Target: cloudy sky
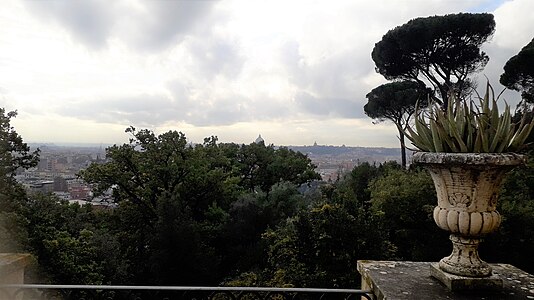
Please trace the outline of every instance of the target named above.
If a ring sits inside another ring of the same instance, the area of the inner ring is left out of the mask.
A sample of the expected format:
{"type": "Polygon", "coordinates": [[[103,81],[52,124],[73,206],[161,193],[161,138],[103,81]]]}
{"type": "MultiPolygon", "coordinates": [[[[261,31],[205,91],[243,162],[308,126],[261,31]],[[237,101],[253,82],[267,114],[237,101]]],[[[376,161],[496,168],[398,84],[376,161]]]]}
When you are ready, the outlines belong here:
{"type": "MultiPolygon", "coordinates": [[[[136,0],[24,1],[7,0],[0,7],[0,107],[20,112],[13,124],[27,142],[121,143],[129,139],[123,130],[131,125],[160,133],[169,130],[180,130],[193,142],[201,142],[204,137],[215,135],[225,142],[250,143],[261,133],[267,142],[279,145],[309,145],[313,143],[337,145],[398,147],[396,128],[386,123],[375,125],[363,112],[367,92],[386,81],[375,72],[370,55],[374,45],[387,31],[416,17],[462,12],[493,12],[497,25],[493,38],[484,48],[491,60],[479,77],[488,76],[497,87],[503,64],[534,37],[534,1],[530,0],[305,0],[153,1],[136,0]]],[[[505,98],[512,101],[519,96],[514,92],[505,92],[505,98]]]]}

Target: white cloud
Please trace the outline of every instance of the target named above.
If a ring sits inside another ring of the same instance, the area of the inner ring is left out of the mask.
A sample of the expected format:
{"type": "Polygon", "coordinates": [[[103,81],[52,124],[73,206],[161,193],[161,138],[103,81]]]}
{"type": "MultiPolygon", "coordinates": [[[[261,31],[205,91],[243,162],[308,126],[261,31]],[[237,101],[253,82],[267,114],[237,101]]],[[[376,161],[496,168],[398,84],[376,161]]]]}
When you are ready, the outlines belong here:
{"type": "Polygon", "coordinates": [[[69,142],[124,140],[123,128],[132,125],[160,131],[171,128],[181,130],[201,141],[203,136],[219,135],[222,141],[250,142],[260,133],[276,144],[311,144],[315,140],[328,144],[397,146],[396,129],[386,124],[374,125],[363,114],[366,93],[385,80],[375,72],[370,54],[373,47],[387,31],[415,17],[478,10],[488,7],[496,7],[497,30],[494,39],[486,48],[491,60],[485,72],[495,83],[505,62],[532,38],[533,2],[529,0],[499,1],[396,0],[354,1],[350,0],[280,1],[246,0],[202,1],[80,0],[75,3],[53,0],[37,2],[7,2],[0,13],[0,105],[21,112],[16,126],[27,140],[69,142]],[[103,133],[105,127],[114,128],[103,133]]]}
{"type": "Polygon", "coordinates": [[[531,41],[534,36],[534,23],[531,21],[534,20],[534,1],[527,0],[506,1],[494,11],[494,14],[497,25],[497,29],[494,36],[493,41],[499,48],[509,49],[516,53],[529,42],[531,41]]]}

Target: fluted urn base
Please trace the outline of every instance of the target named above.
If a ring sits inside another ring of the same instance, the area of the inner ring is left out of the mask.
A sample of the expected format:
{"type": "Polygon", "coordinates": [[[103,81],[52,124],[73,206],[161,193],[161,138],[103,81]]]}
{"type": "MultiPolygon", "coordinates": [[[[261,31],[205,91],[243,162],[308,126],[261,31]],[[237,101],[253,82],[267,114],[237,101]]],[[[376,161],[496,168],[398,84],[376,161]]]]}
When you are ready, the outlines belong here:
{"type": "Polygon", "coordinates": [[[443,271],[460,276],[475,277],[484,277],[492,275],[492,270],[489,264],[480,259],[478,252],[478,246],[482,239],[472,238],[467,238],[452,234],[450,237],[453,245],[453,250],[450,256],[440,259],[439,266],[443,271]]]}

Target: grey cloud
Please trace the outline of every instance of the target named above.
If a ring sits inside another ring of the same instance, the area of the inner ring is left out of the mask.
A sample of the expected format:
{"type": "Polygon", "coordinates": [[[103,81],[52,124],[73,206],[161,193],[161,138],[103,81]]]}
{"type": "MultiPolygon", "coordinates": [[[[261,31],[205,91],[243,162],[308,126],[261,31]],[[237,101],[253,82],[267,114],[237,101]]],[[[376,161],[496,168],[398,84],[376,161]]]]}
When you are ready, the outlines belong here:
{"type": "Polygon", "coordinates": [[[180,114],[180,120],[196,126],[207,126],[230,125],[238,122],[259,121],[272,120],[287,115],[287,110],[282,107],[279,103],[267,98],[260,98],[252,99],[236,94],[231,96],[219,97],[210,101],[197,101],[186,99],[180,102],[184,109],[180,114]]]}
{"type": "Polygon", "coordinates": [[[177,99],[175,106],[177,113],[175,121],[182,121],[197,126],[206,126],[229,125],[241,121],[249,121],[250,119],[246,109],[242,109],[242,103],[248,100],[238,96],[230,98],[225,98],[221,97],[210,101],[196,100],[187,98],[177,99]]]}
{"type": "Polygon", "coordinates": [[[155,126],[161,125],[168,121],[172,120],[179,114],[178,107],[176,107],[171,99],[163,95],[140,95],[133,97],[113,98],[101,99],[94,101],[85,101],[81,102],[73,101],[67,103],[61,108],[57,109],[57,113],[83,119],[94,120],[98,122],[115,123],[128,125],[155,126]]]}
{"type": "Polygon", "coordinates": [[[349,95],[355,91],[354,86],[360,78],[365,76],[374,70],[374,64],[368,55],[358,55],[355,48],[353,52],[346,52],[338,54],[330,58],[326,59],[320,64],[313,66],[309,66],[304,70],[309,74],[308,80],[320,93],[327,93],[335,95],[349,95]]]}
{"type": "Polygon", "coordinates": [[[163,125],[168,122],[185,122],[197,126],[210,126],[229,125],[238,122],[243,122],[255,120],[268,120],[283,115],[279,107],[275,108],[268,104],[268,99],[260,101],[248,99],[238,95],[230,97],[222,97],[208,101],[192,99],[188,92],[187,88],[182,85],[175,83],[171,98],[165,95],[149,95],[145,94],[136,96],[119,98],[105,98],[94,101],[68,101],[61,108],[57,108],[55,112],[61,115],[67,115],[77,118],[107,123],[112,123],[145,127],[155,127],[163,125]],[[265,109],[265,105],[269,105],[271,109],[265,109]]]}
{"type": "Polygon", "coordinates": [[[223,96],[217,95],[213,96],[209,90],[209,81],[206,85],[206,90],[191,92],[193,89],[176,80],[168,83],[167,88],[171,93],[174,101],[173,106],[178,110],[177,120],[183,121],[196,126],[206,126],[229,125],[239,122],[275,120],[287,116],[291,113],[290,108],[287,103],[261,95],[256,96],[253,99],[245,97],[237,93],[223,96]],[[191,94],[196,94],[194,99],[191,94]]]}
{"type": "Polygon", "coordinates": [[[116,122],[135,125],[158,126],[170,121],[184,121],[197,126],[224,125],[242,121],[263,120],[274,120],[294,115],[296,109],[312,115],[354,118],[364,117],[363,106],[366,102],[365,95],[371,87],[360,81],[367,75],[373,72],[374,65],[370,57],[373,43],[379,40],[380,36],[366,47],[364,41],[343,52],[328,54],[320,61],[308,62],[301,56],[298,41],[290,40],[279,49],[279,53],[273,53],[285,67],[291,84],[295,86],[297,91],[293,103],[284,103],[279,99],[271,99],[264,95],[257,95],[252,99],[244,97],[237,92],[226,96],[211,95],[209,88],[216,76],[223,76],[229,80],[239,76],[246,58],[241,55],[238,42],[218,37],[212,28],[217,18],[225,17],[212,12],[215,1],[139,1],[140,10],[134,10],[123,2],[119,3],[101,0],[74,2],[36,2],[28,5],[40,15],[56,20],[74,35],[92,46],[103,46],[110,37],[116,37],[139,50],[160,50],[182,42],[193,61],[185,77],[188,83],[172,82],[166,86],[171,95],[142,95],[117,99],[102,99],[89,104],[71,103],[70,107],[61,109],[67,114],[103,122],[116,122]]]}
{"type": "Polygon", "coordinates": [[[352,99],[340,97],[317,97],[305,92],[300,92],[295,97],[295,101],[299,107],[312,114],[322,116],[333,116],[347,118],[360,118],[365,117],[362,104],[352,99]]]}
{"type": "Polygon", "coordinates": [[[105,45],[110,34],[114,23],[113,8],[113,1],[99,0],[90,0],[88,1],[26,1],[24,2],[31,11],[46,21],[51,21],[56,22],[67,29],[67,31],[91,47],[99,48],[105,45]]]}
{"type": "Polygon", "coordinates": [[[279,53],[280,60],[291,73],[295,73],[300,74],[301,72],[299,64],[303,58],[299,52],[299,43],[294,40],[289,40],[284,43],[280,48],[279,53]]]}
{"type": "Polygon", "coordinates": [[[337,110],[338,114],[342,117],[349,118],[365,118],[367,117],[364,112],[363,107],[366,103],[355,97],[353,98],[346,98],[336,99],[335,102],[337,106],[337,110]]]}
{"type": "Polygon", "coordinates": [[[139,42],[146,47],[154,49],[161,49],[181,41],[183,37],[197,26],[204,27],[208,27],[212,24],[207,23],[208,20],[202,17],[209,13],[215,1],[144,1],[148,14],[145,20],[138,20],[142,25],[137,29],[142,31],[143,33],[139,42]]]}
{"type": "Polygon", "coordinates": [[[202,107],[196,110],[196,114],[187,119],[188,123],[199,126],[220,125],[229,125],[241,121],[250,121],[249,117],[246,112],[239,107],[239,102],[244,101],[237,99],[219,99],[216,105],[211,107],[202,107]]]}
{"type": "Polygon", "coordinates": [[[308,93],[304,92],[299,92],[295,97],[295,101],[299,106],[303,108],[308,112],[318,115],[330,115],[330,110],[329,103],[326,101],[321,101],[325,99],[320,99],[308,93]]]}
{"type": "Polygon", "coordinates": [[[360,80],[374,70],[374,65],[369,55],[358,54],[357,48],[330,56],[319,62],[312,65],[306,63],[299,53],[299,47],[297,42],[289,41],[281,49],[281,59],[290,74],[290,80],[297,86],[299,91],[294,98],[296,104],[307,112],[317,115],[353,118],[365,117],[363,110],[366,100],[365,95],[368,87],[360,80]]]}
{"type": "Polygon", "coordinates": [[[245,61],[245,60],[239,53],[238,46],[234,42],[214,37],[212,37],[208,40],[202,39],[204,40],[195,39],[188,45],[188,49],[194,60],[195,70],[203,79],[211,79],[216,75],[222,74],[227,77],[234,78],[239,74],[245,61]]]}
{"type": "Polygon", "coordinates": [[[183,37],[195,28],[202,21],[204,26],[210,26],[209,21],[202,17],[210,11],[215,1],[143,1],[136,3],[144,7],[140,11],[134,9],[126,3],[113,1],[99,0],[67,1],[53,0],[49,1],[31,1],[25,2],[30,11],[46,21],[52,20],[62,26],[76,39],[93,48],[100,48],[106,45],[109,37],[116,37],[127,43],[143,49],[154,50],[160,50],[181,42],[183,37]]]}
{"type": "Polygon", "coordinates": [[[247,105],[247,111],[251,120],[267,121],[278,120],[292,116],[294,113],[293,108],[289,104],[285,102],[281,102],[277,99],[273,99],[265,96],[261,96],[255,99],[251,99],[247,105]]]}

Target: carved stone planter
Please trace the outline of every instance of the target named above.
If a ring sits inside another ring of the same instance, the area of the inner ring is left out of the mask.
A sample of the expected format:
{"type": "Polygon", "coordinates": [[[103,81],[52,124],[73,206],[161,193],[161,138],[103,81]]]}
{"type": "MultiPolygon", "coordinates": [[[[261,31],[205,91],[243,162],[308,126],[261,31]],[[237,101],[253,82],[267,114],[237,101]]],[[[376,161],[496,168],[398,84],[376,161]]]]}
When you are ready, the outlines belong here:
{"type": "Polygon", "coordinates": [[[420,152],[413,155],[413,162],[424,166],[430,173],[435,185],[439,205],[434,209],[433,216],[436,223],[440,228],[451,233],[450,238],[453,244],[453,250],[451,255],[442,259],[438,264],[441,270],[451,274],[469,277],[486,277],[492,274],[491,266],[479,258],[478,251],[478,245],[484,236],[496,230],[500,225],[501,217],[496,208],[501,183],[507,172],[516,166],[527,163],[525,156],[511,153],[496,154],[490,153],[477,154],[473,153],[440,153],[420,152]]]}

